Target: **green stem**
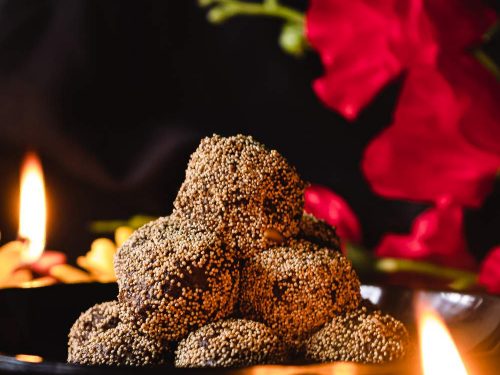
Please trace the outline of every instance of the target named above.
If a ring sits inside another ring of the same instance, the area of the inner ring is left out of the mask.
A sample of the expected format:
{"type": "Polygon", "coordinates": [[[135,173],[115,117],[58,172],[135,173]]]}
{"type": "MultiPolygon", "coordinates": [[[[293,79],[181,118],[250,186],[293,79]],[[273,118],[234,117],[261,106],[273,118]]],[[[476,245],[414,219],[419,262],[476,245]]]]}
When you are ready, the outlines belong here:
{"type": "Polygon", "coordinates": [[[448,284],[452,289],[459,290],[465,290],[477,284],[478,280],[477,275],[474,274],[469,276],[464,276],[453,281],[449,284],[448,284]]]}
{"type": "MultiPolygon", "coordinates": [[[[500,80],[500,68],[495,60],[481,49],[481,46],[476,46],[478,47],[472,49],[472,54],[478,61],[481,64],[491,73],[492,73],[497,80],[500,80]]],[[[500,22],[497,21],[483,34],[482,39],[482,45],[489,43],[500,31],[500,22]]]]}
{"type": "Polygon", "coordinates": [[[439,266],[431,263],[405,259],[389,258],[382,258],[377,260],[374,267],[377,271],[389,273],[402,272],[414,272],[444,279],[452,280],[449,286],[455,289],[464,289],[476,283],[477,279],[477,274],[473,272],[461,270],[453,268],[439,266]]]}
{"type": "Polygon", "coordinates": [[[210,1],[200,1],[201,6],[216,5],[208,14],[209,20],[213,22],[222,22],[232,17],[241,15],[254,16],[262,16],[280,18],[293,23],[304,23],[304,15],[298,11],[282,5],[276,0],[265,0],[262,4],[245,2],[236,0],[212,0],[210,1]]]}
{"type": "Polygon", "coordinates": [[[496,64],[494,60],[480,49],[474,49],[472,52],[475,58],[489,71],[494,75],[497,80],[500,80],[500,69],[496,64]]]}

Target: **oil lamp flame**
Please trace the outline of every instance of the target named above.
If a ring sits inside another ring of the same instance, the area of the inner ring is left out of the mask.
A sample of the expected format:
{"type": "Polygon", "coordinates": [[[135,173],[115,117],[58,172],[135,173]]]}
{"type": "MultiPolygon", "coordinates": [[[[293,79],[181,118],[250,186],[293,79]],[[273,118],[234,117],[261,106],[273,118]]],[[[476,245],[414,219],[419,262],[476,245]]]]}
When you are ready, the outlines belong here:
{"type": "Polygon", "coordinates": [[[45,246],[46,224],[47,213],[44,180],[42,168],[40,161],[36,154],[28,152],[24,159],[21,173],[20,208],[19,237],[26,242],[26,246],[22,254],[22,258],[25,263],[32,263],[39,259],[43,252],[45,246]]]}
{"type": "Polygon", "coordinates": [[[436,313],[426,306],[420,306],[418,317],[418,325],[420,340],[422,366],[424,375],[440,375],[444,374],[467,375],[466,369],[458,351],[450,334],[444,323],[436,313]]]}

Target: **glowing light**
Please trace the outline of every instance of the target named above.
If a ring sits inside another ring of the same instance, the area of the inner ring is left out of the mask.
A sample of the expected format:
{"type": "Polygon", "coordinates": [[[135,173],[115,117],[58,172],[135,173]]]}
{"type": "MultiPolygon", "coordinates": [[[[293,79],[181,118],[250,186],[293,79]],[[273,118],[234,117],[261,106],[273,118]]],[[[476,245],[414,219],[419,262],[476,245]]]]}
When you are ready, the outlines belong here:
{"type": "Polygon", "coordinates": [[[420,340],[422,366],[424,375],[440,375],[444,374],[467,375],[466,369],[458,351],[450,334],[444,323],[437,314],[427,307],[421,306],[419,310],[419,316],[418,321],[420,340]]]}
{"type": "Polygon", "coordinates": [[[28,263],[32,263],[39,259],[43,252],[45,246],[46,224],[47,214],[44,181],[43,173],[41,164],[36,154],[32,153],[28,153],[24,160],[21,173],[20,210],[19,237],[24,241],[26,241],[26,245],[23,251],[22,258],[23,262],[28,263]]]}
{"type": "Polygon", "coordinates": [[[43,358],[37,355],[18,354],[18,355],[15,356],[16,359],[20,361],[34,363],[38,363],[43,362],[43,358]]]}

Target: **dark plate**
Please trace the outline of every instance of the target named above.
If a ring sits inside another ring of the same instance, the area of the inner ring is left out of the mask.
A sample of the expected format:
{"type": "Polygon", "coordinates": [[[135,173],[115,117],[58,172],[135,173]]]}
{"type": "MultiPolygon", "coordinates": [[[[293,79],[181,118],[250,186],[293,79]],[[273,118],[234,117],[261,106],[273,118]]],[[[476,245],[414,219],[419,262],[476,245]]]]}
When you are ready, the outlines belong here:
{"type": "MultiPolygon", "coordinates": [[[[114,299],[117,294],[116,284],[93,284],[65,284],[39,288],[25,289],[0,289],[0,372],[9,373],[78,374],[125,373],[133,371],[133,369],[103,367],[84,367],[65,364],[67,335],[72,324],[84,310],[97,303],[114,299]],[[14,358],[18,354],[38,355],[44,359],[41,363],[31,363],[14,358]]],[[[494,296],[475,294],[466,294],[443,291],[415,290],[396,287],[384,287],[372,285],[363,285],[362,290],[363,296],[404,322],[415,338],[415,307],[418,301],[424,300],[440,313],[448,326],[469,367],[476,372],[484,374],[495,374],[495,368],[500,368],[500,299],[494,296]]],[[[237,370],[212,369],[186,370],[165,367],[148,369],[147,373],[177,374],[192,373],[246,373],[256,374],[272,372],[278,374],[379,374],[418,373],[418,361],[414,358],[403,362],[380,366],[365,366],[342,363],[323,365],[260,366],[237,370]]]]}

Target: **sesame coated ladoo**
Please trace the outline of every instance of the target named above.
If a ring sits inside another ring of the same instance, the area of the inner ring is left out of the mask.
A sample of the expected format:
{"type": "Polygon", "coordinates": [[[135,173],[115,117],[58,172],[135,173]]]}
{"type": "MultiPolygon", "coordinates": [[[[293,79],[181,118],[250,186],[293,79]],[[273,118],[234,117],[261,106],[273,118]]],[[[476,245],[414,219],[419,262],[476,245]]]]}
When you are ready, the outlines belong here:
{"type": "Polygon", "coordinates": [[[172,217],[163,217],[149,223],[140,228],[124,243],[115,256],[115,268],[119,289],[119,300],[134,318],[142,331],[159,336],[167,340],[177,340],[203,325],[222,318],[232,313],[237,298],[239,281],[239,269],[234,260],[234,253],[227,249],[217,232],[210,231],[196,223],[190,222],[182,222],[172,217]]]}
{"type": "Polygon", "coordinates": [[[142,366],[165,364],[172,355],[172,350],[169,344],[155,337],[147,335],[139,331],[132,326],[121,321],[119,317],[120,304],[116,301],[99,304],[94,306],[82,314],[72,327],[69,335],[68,354],[68,362],[73,363],[87,365],[142,366]]]}
{"type": "Polygon", "coordinates": [[[340,240],[334,228],[324,221],[317,218],[310,214],[304,212],[302,219],[299,226],[300,230],[297,237],[314,243],[319,246],[335,250],[340,252],[341,250],[340,240]]]}
{"type": "Polygon", "coordinates": [[[286,357],[286,348],[279,338],[264,324],[244,319],[228,319],[209,324],[192,333],[188,337],[181,341],[176,352],[175,363],[176,367],[236,367],[249,366],[257,364],[282,363],[286,357]]]}
{"type": "Polygon", "coordinates": [[[238,250],[238,256],[243,259],[248,259],[258,251],[280,243],[285,239],[294,236],[298,233],[303,210],[305,182],[301,179],[296,171],[277,151],[268,149],[249,136],[240,135],[229,137],[213,136],[202,139],[198,148],[191,156],[186,172],[186,178],[180,189],[174,204],[174,215],[191,221],[200,222],[204,225],[223,232],[229,246],[238,250]]]}
{"type": "Polygon", "coordinates": [[[339,316],[336,316],[319,331],[310,337],[305,346],[306,358],[312,360],[323,362],[336,361],[351,361],[365,363],[384,363],[402,358],[409,350],[410,344],[408,332],[403,324],[391,316],[380,311],[363,305],[358,309],[339,316]]]}
{"type": "Polygon", "coordinates": [[[360,298],[360,283],[349,261],[340,253],[303,240],[292,240],[289,244],[269,249],[257,254],[247,262],[243,269],[240,299],[240,310],[244,317],[263,322],[278,333],[287,344],[294,346],[337,314],[357,308],[360,298]]]}

